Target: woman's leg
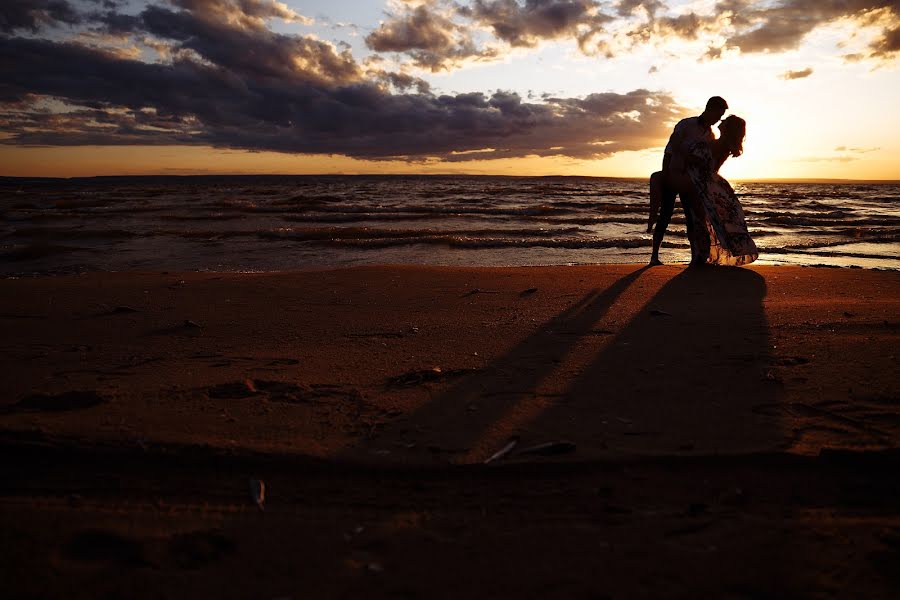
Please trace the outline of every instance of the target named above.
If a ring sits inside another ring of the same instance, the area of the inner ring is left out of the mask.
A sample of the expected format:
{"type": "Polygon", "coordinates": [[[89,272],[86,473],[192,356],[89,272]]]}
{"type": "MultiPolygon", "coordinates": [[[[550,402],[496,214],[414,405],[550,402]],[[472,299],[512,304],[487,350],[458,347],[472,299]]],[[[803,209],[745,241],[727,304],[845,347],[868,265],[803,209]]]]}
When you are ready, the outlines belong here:
{"type": "Polygon", "coordinates": [[[692,192],[681,195],[682,205],[685,211],[688,226],[687,233],[691,247],[691,259],[690,266],[701,266],[706,264],[710,254],[710,239],[704,210],[696,193],[692,192]]]}

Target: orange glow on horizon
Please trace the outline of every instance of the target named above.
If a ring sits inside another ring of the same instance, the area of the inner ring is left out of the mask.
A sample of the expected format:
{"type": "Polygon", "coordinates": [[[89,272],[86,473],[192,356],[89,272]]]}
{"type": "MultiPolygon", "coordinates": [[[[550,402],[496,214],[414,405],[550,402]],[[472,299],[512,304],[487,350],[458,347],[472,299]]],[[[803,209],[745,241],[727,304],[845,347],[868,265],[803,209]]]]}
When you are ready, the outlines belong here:
{"type": "MultiPolygon", "coordinates": [[[[585,176],[643,178],[659,168],[663,148],[621,153],[599,160],[583,160],[566,157],[531,157],[453,162],[427,161],[420,162],[359,160],[340,155],[297,155],[189,146],[139,146],[29,147],[0,146],[0,176],[27,177],[75,177],[133,175],[324,174],[438,174],[536,176],[585,176]]],[[[894,152],[841,160],[839,156],[835,162],[805,162],[785,158],[783,154],[763,156],[761,150],[771,148],[778,135],[761,128],[749,133],[744,155],[725,164],[722,173],[727,178],[737,180],[770,179],[824,179],[895,180],[900,172],[899,152],[894,152]]]]}

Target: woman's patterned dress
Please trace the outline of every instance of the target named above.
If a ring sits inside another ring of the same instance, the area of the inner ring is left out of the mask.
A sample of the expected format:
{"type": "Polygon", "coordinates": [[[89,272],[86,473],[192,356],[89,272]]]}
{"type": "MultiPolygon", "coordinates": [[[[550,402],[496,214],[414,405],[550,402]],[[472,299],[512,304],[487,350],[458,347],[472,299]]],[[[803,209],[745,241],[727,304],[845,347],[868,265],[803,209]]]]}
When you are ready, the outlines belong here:
{"type": "Polygon", "coordinates": [[[695,163],[688,169],[688,173],[696,189],[698,206],[692,212],[694,223],[695,247],[700,257],[707,255],[706,262],[710,264],[739,266],[751,263],[758,258],[758,248],[748,233],[743,209],[734,191],[728,182],[718,174],[708,143],[698,142],[690,147],[690,152],[700,160],[695,163]]]}

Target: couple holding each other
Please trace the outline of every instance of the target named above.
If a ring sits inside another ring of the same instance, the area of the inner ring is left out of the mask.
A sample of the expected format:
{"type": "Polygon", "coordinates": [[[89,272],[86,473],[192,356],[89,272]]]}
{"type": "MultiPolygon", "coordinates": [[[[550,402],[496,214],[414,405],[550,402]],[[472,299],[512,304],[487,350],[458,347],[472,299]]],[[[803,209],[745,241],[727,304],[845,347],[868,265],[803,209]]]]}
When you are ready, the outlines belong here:
{"type": "Polygon", "coordinates": [[[729,156],[741,156],[746,128],[745,120],[731,114],[719,124],[720,138],[716,139],[710,126],[719,122],[728,107],[724,99],[717,96],[709,99],[701,116],[683,119],[676,125],[665,149],[662,170],[654,173],[650,179],[650,214],[648,222],[648,233],[652,230],[654,222],[652,255],[650,261],[650,266],[662,264],[658,255],[660,246],[674,209],[675,196],[679,194],[685,215],[691,250],[691,266],[700,266],[705,264],[742,265],[752,262],[758,257],[758,249],[748,233],[742,207],[730,184],[717,172],[729,156]]]}

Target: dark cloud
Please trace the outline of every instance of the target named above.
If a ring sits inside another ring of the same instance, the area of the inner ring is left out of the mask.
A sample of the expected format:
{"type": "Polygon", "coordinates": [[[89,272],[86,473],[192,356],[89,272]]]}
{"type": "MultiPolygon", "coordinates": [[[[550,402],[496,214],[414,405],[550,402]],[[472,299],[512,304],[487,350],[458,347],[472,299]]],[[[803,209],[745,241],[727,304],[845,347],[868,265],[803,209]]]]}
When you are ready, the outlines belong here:
{"type": "Polygon", "coordinates": [[[758,0],[719,0],[709,13],[662,14],[666,8],[654,2],[649,6],[639,0],[624,0],[616,5],[621,16],[633,16],[641,4],[646,7],[647,20],[627,26],[625,36],[631,41],[631,45],[656,42],[675,37],[688,40],[724,38],[724,42],[708,48],[705,57],[711,59],[721,58],[724,49],[733,48],[745,53],[782,52],[797,48],[810,33],[820,27],[842,19],[855,19],[860,25],[872,25],[884,22],[889,24],[880,39],[874,43],[868,55],[847,55],[846,60],[869,58],[891,58],[898,50],[897,29],[900,24],[900,3],[896,0],[779,0],[771,3],[758,0]]]}
{"type": "Polygon", "coordinates": [[[4,76],[0,82],[0,124],[7,136],[2,143],[25,145],[187,144],[300,153],[330,153],[370,159],[438,157],[445,160],[554,155],[587,158],[657,146],[664,140],[672,123],[686,113],[668,94],[639,90],[626,94],[604,93],[581,98],[547,98],[541,103],[527,102],[514,93],[432,95],[425,82],[407,74],[363,69],[346,50],[308,37],[278,34],[254,21],[216,13],[212,6],[240,6],[234,3],[178,0],[181,11],[153,5],[127,20],[110,13],[97,16],[96,23],[139,37],[147,36],[171,49],[171,61],[149,62],[125,56],[115,48],[89,47],[70,41],[0,36],[0,64],[4,64],[4,76]]]}
{"type": "Polygon", "coordinates": [[[813,72],[813,68],[806,68],[801,70],[789,70],[782,74],[780,78],[787,80],[802,79],[810,76],[813,72]]]}
{"type": "Polygon", "coordinates": [[[885,60],[895,57],[900,45],[900,11],[898,0],[719,0],[711,9],[695,8],[695,12],[682,12],[660,0],[620,0],[613,2],[594,0],[476,0],[463,4],[450,0],[427,0],[420,4],[407,4],[404,13],[392,16],[366,39],[373,50],[407,53],[414,65],[435,71],[453,68],[469,57],[485,60],[501,57],[509,47],[531,48],[546,40],[574,40],[585,54],[613,57],[638,45],[660,43],[672,38],[707,41],[709,45],[705,58],[718,59],[729,47],[746,53],[787,51],[796,48],[815,29],[842,19],[853,19],[863,26],[883,26],[883,34],[862,58],[885,60]],[[479,40],[482,31],[490,32],[494,47],[479,40]]]}
{"type": "Polygon", "coordinates": [[[452,33],[456,30],[456,26],[451,20],[432,12],[427,5],[420,5],[412,9],[410,13],[402,16],[396,17],[384,23],[366,38],[366,42],[369,47],[377,51],[402,52],[412,50],[422,50],[439,51],[447,49],[453,45],[452,33]]]}
{"type": "Polygon", "coordinates": [[[533,48],[544,40],[575,38],[582,48],[599,45],[596,39],[603,31],[603,25],[614,19],[601,11],[599,1],[588,0],[479,0],[463,5],[451,0],[426,0],[423,4],[409,5],[399,14],[392,15],[367,37],[368,46],[377,51],[403,52],[409,55],[414,65],[434,71],[454,68],[467,59],[489,60],[501,57],[509,47],[533,48]],[[478,41],[485,30],[491,33],[493,44],[478,41]]]}
{"type": "MultiPolygon", "coordinates": [[[[735,30],[726,40],[725,46],[739,49],[743,52],[779,52],[796,48],[808,34],[818,27],[843,18],[856,18],[870,21],[879,17],[885,19],[896,27],[900,21],[900,4],[895,0],[782,0],[773,4],[743,0],[725,0],[716,6],[718,14],[728,13],[731,17],[731,23],[735,30]]],[[[896,45],[892,51],[888,43],[881,55],[889,54],[897,51],[896,45]]],[[[877,46],[873,49],[877,55],[879,51],[877,46]]]]}
{"type": "Polygon", "coordinates": [[[533,47],[543,40],[567,37],[581,39],[601,31],[604,24],[610,22],[612,18],[601,11],[599,3],[593,0],[525,0],[524,5],[514,0],[475,0],[470,6],[460,7],[459,13],[479,24],[489,27],[497,38],[515,47],[533,47]]]}
{"type": "Polygon", "coordinates": [[[667,16],[652,18],[642,25],[636,26],[626,34],[632,41],[649,42],[656,39],[671,37],[678,37],[691,40],[699,38],[700,33],[712,27],[715,21],[715,17],[702,17],[693,12],[672,17],[667,16]]]}
{"type": "Polygon", "coordinates": [[[884,29],[881,37],[873,43],[872,47],[873,51],[873,56],[878,57],[891,57],[900,51],[900,23],[897,23],[895,27],[884,29]]]}
{"type": "Polygon", "coordinates": [[[265,22],[270,19],[279,19],[290,22],[310,24],[312,20],[296,12],[283,3],[276,0],[168,0],[171,4],[212,20],[226,21],[232,24],[245,28],[261,29],[265,27],[265,22]]]}
{"type": "Polygon", "coordinates": [[[583,99],[551,98],[542,104],[528,103],[511,93],[443,95],[417,94],[392,94],[370,83],[325,87],[307,81],[281,82],[237,78],[221,69],[187,60],[164,65],[121,59],[96,50],[46,41],[15,38],[0,40],[0,61],[18,57],[1,88],[5,96],[50,96],[82,108],[63,114],[33,110],[8,112],[3,115],[4,130],[13,136],[6,143],[68,145],[97,144],[205,144],[222,147],[309,153],[333,153],[365,158],[437,156],[449,160],[537,155],[562,155],[585,158],[656,146],[666,137],[670,123],[685,113],[669,95],[640,90],[626,94],[595,94],[583,99]],[[494,147],[489,156],[452,154],[494,147]]]}
{"type": "Polygon", "coordinates": [[[76,9],[66,0],[1,0],[0,5],[0,32],[10,33],[16,30],[26,30],[35,33],[42,28],[50,25],[63,24],[73,25],[81,22],[81,17],[76,9]]]}
{"type": "Polygon", "coordinates": [[[477,48],[469,31],[452,20],[435,2],[409,8],[405,14],[396,15],[382,24],[366,38],[367,47],[380,52],[401,52],[409,54],[414,65],[436,72],[451,68],[463,60],[472,58],[481,59],[492,58],[497,55],[496,50],[489,48],[477,48]]]}
{"type": "Polygon", "coordinates": [[[653,16],[659,11],[665,8],[665,4],[660,0],[619,0],[616,4],[617,14],[621,16],[629,16],[636,13],[639,8],[643,8],[649,16],[653,16]]]}
{"type": "Polygon", "coordinates": [[[662,17],[655,20],[659,30],[663,35],[675,35],[689,39],[696,39],[703,28],[709,24],[709,19],[701,17],[694,12],[673,17],[662,17]]]}
{"type": "MultiPolygon", "coordinates": [[[[360,79],[362,73],[348,50],[338,51],[330,44],[306,37],[282,35],[265,28],[260,29],[207,18],[206,14],[186,11],[173,11],[156,6],[150,6],[142,12],[136,26],[157,37],[176,42],[176,50],[191,50],[204,59],[232,73],[291,79],[311,79],[325,83],[349,82],[360,79]]],[[[203,0],[204,5],[211,0],[203,0]]]]}
{"type": "Polygon", "coordinates": [[[415,77],[405,73],[387,72],[382,71],[376,75],[385,81],[395,89],[401,91],[405,91],[414,89],[421,94],[428,94],[431,90],[430,84],[421,78],[415,77]]]}

